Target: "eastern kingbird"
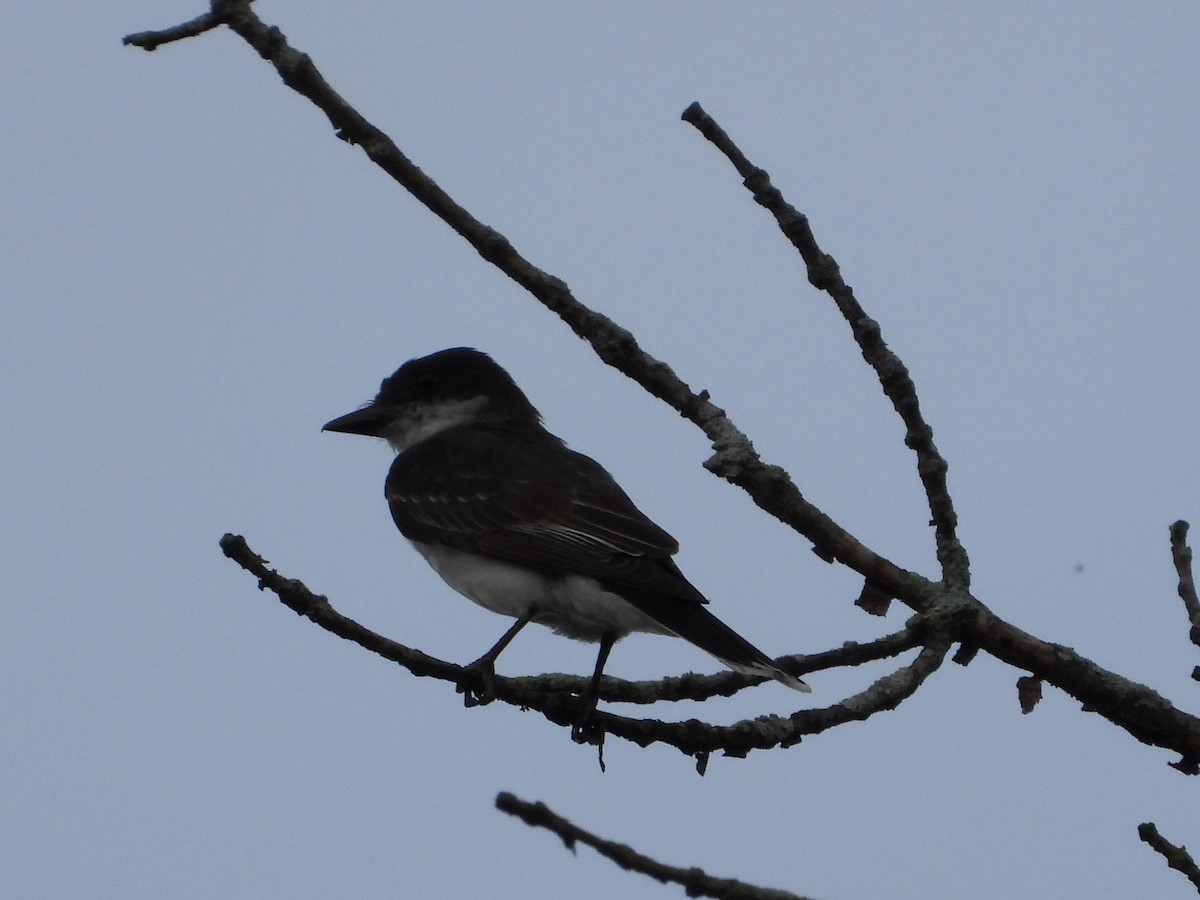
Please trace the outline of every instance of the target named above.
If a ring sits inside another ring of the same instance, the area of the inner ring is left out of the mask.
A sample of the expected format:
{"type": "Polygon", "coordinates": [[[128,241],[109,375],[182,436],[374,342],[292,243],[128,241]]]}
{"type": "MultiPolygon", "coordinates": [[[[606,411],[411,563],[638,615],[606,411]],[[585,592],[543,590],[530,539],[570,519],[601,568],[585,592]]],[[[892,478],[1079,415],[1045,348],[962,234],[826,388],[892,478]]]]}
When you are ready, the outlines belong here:
{"type": "Polygon", "coordinates": [[[803,681],[777,668],[771,659],[706,610],[707,599],[685,578],[671,558],[679,544],[635,506],[609,473],[591,458],[573,451],[541,425],[541,416],[507,372],[484,353],[457,347],[409,361],[384,381],[371,404],[326,423],[322,430],[381,437],[398,453],[385,482],[385,495],[396,526],[448,585],[486,609],[518,619],[499,642],[472,665],[487,678],[496,657],[527,622],[534,621],[572,639],[600,644],[597,664],[584,702],[583,717],[590,715],[605,662],[614,643],[634,630],[683,637],[738,672],[773,678],[798,691],[811,690],[803,681]]]}

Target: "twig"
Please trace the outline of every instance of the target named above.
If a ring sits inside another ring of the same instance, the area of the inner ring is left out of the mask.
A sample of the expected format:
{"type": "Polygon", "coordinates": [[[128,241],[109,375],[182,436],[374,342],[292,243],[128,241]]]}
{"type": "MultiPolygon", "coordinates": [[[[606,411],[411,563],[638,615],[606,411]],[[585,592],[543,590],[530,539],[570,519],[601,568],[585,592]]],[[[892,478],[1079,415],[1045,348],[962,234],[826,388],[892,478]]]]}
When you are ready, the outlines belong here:
{"type": "MultiPolygon", "coordinates": [[[[943,618],[939,644],[960,640],[965,647],[976,647],[1061,689],[1145,743],[1178,751],[1182,758],[1172,765],[1189,774],[1200,771],[1200,719],[1181,712],[1157,693],[1095,664],[1067,647],[1040,640],[1001,619],[963,589],[966,577],[965,558],[944,535],[938,546],[944,571],[955,574],[942,586],[900,568],[861,543],[804,498],[782,469],[763,463],[748,440],[704,394],[696,395],[664,364],[644,354],[628,332],[578,303],[561,281],[530,265],[504,238],[469,215],[399,152],[393,143],[352,108],[324,82],[308,57],[290,48],[278,29],[266,26],[251,13],[248,0],[213,0],[213,15],[228,24],[274,64],[282,79],[325,111],[343,138],[363,146],[374,160],[502,270],[529,289],[534,296],[589,341],[600,356],[699,425],[711,439],[718,453],[708,465],[723,477],[743,487],[760,507],[806,536],[823,558],[839,561],[866,577],[874,601],[883,591],[924,613],[942,604],[954,609],[957,615],[943,618]]],[[[553,721],[570,719],[570,704],[546,700],[542,712],[553,721]]],[[[942,476],[930,471],[923,474],[933,506],[938,506],[942,476]]],[[[866,325],[861,329],[868,346],[878,334],[866,325]]],[[[919,429],[910,429],[910,438],[920,448],[924,440],[919,429]]],[[[942,515],[940,528],[953,528],[953,518],[942,515]]]]}
{"type": "Polygon", "coordinates": [[[1200,719],[1177,709],[1164,697],[1150,688],[1107,670],[1069,647],[1042,640],[1002,620],[976,599],[971,602],[974,614],[967,619],[962,640],[980,647],[994,657],[1033,674],[1080,701],[1086,711],[1098,713],[1144,743],[1177,751],[1182,758],[1171,765],[1186,774],[1200,774],[1200,719]]]}
{"type": "Polygon", "coordinates": [[[829,293],[848,322],[865,360],[874,368],[884,390],[906,426],[905,444],[916,452],[918,473],[925,490],[934,523],[938,557],[947,585],[968,589],[970,582],[969,559],[956,534],[957,519],[946,481],[947,463],[935,447],[932,429],[922,416],[915,386],[905,366],[882,339],[880,325],[867,315],[842,277],[837,263],[817,245],[807,218],[787,202],[771,182],[767,172],[751,163],[720,126],[695,102],[682,113],[683,120],[691,124],[729,159],[758,203],[772,213],[784,234],[801,254],[807,266],[809,281],[815,288],[829,293]]]}
{"type": "Polygon", "coordinates": [[[456,683],[464,677],[464,669],[387,639],[335,611],[326,597],[312,592],[301,581],[284,577],[267,566],[267,561],[252,551],[241,535],[225,534],[219,543],[224,554],[259,579],[259,590],[270,590],[289,608],[333,634],[356,643],[366,649],[403,666],[415,675],[432,677],[456,683]]]}
{"type": "MultiPolygon", "coordinates": [[[[864,662],[893,655],[921,641],[930,641],[912,663],[880,679],[865,690],[827,708],[803,710],[786,717],[767,715],[721,727],[693,719],[677,722],[632,718],[597,709],[590,720],[603,732],[644,746],[661,741],[688,755],[720,753],[739,758],[753,750],[793,746],[805,736],[820,733],[845,722],[864,720],[879,712],[897,708],[939,666],[948,645],[922,622],[868,645],[852,645],[821,655],[815,668],[864,662]]],[[[279,575],[237,535],[227,534],[220,541],[223,552],[258,579],[260,588],[273,591],[286,606],[328,631],[407,668],[412,674],[464,685],[471,677],[468,670],[381,636],[335,610],[326,597],[311,592],[302,582],[279,575]]],[[[560,674],[508,679],[496,675],[493,685],[495,699],[518,707],[536,710],[551,722],[568,728],[577,722],[578,698],[589,679],[560,674]]],[[[719,694],[724,695],[764,680],[730,673],[716,676],[686,676],[659,682],[625,682],[608,676],[601,680],[601,699],[646,703],[661,699],[702,699],[719,694]]],[[[814,668],[785,660],[789,669],[803,675],[814,668]]]]}
{"type": "Polygon", "coordinates": [[[363,149],[370,159],[469,242],[482,256],[523,287],[590,344],[599,357],[702,428],[717,453],[706,465],[714,472],[747,491],[758,506],[808,538],[821,558],[842,562],[875,585],[917,609],[930,583],[875,553],[804,498],[783,468],[763,463],[747,436],[704,394],[695,393],[664,363],[647,354],[629,331],[578,301],[564,282],[538,268],[522,256],[503,235],[473,217],[400,151],[391,139],[359,113],[328,84],[307,55],[292,48],[278,28],[267,25],[253,13],[247,0],[212,0],[212,14],[246,40],[265,59],[273,65],[284,83],[313,102],[329,119],[340,138],[363,149]]]}
{"type": "Polygon", "coordinates": [[[1144,823],[1138,826],[1139,838],[1164,857],[1169,867],[1179,871],[1184,874],[1196,889],[1200,893],[1200,870],[1191,856],[1183,846],[1175,846],[1161,836],[1154,823],[1144,823]]]}
{"type": "Polygon", "coordinates": [[[1191,625],[1189,636],[1194,645],[1200,646],[1200,601],[1198,597],[1192,569],[1193,553],[1187,542],[1187,535],[1190,526],[1188,522],[1179,519],[1170,528],[1170,539],[1173,561],[1179,579],[1178,593],[1183,602],[1191,625]]]}
{"type": "MultiPolygon", "coordinates": [[[[458,683],[466,674],[466,669],[385,638],[336,611],[325,596],[314,593],[301,581],[280,575],[238,535],[225,534],[219,543],[224,554],[258,579],[260,589],[270,590],[289,608],[327,630],[407,668],[414,674],[458,683]]],[[[728,697],[768,679],[728,671],[710,675],[689,674],[650,681],[630,681],[610,676],[601,678],[599,696],[603,701],[647,705],[659,702],[702,701],[715,697],[728,697]]],[[[778,662],[782,669],[798,676],[839,667],[853,666],[892,657],[918,646],[922,638],[919,630],[908,628],[866,643],[849,642],[837,649],[814,654],[783,656],[778,662]]],[[[497,678],[499,683],[510,684],[523,703],[530,693],[546,691],[579,695],[590,683],[589,677],[558,674],[497,678]]]]}
{"type": "Polygon", "coordinates": [[[224,24],[224,20],[211,11],[203,14],[191,20],[165,29],[140,32],[127,35],[121,40],[124,45],[136,46],[151,52],[165,44],[197,36],[224,24]]]}
{"type": "Polygon", "coordinates": [[[879,679],[864,690],[828,707],[796,711],[789,716],[766,715],[725,726],[709,724],[695,719],[679,722],[667,722],[649,719],[633,719],[602,712],[596,714],[596,721],[605,732],[645,746],[658,742],[667,744],[689,755],[702,756],[718,751],[726,756],[743,757],[751,751],[790,747],[799,743],[806,736],[815,735],[852,721],[862,721],[880,712],[892,710],[914,694],[923,682],[938,669],[947,651],[946,645],[930,645],[925,647],[911,663],[879,679]]]}
{"type": "Polygon", "coordinates": [[[667,865],[635,851],[630,846],[601,838],[558,815],[541,802],[528,803],[507,792],[501,792],[496,799],[496,807],[507,814],[517,817],[530,826],[544,828],[557,835],[568,849],[574,850],[577,843],[586,844],[625,870],[646,875],[662,883],[675,883],[684,886],[688,897],[710,897],[722,900],[805,900],[798,895],[780,890],[760,887],[733,879],[713,877],[696,867],[684,868],[667,865]]]}

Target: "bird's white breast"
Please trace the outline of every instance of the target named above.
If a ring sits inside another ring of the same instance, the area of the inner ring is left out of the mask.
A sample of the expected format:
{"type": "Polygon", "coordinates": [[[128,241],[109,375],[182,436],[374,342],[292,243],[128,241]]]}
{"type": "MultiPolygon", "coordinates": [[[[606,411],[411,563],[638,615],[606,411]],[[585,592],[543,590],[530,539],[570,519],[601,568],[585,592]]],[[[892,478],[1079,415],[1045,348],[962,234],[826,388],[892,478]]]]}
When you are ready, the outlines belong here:
{"type": "Polygon", "coordinates": [[[549,627],[557,633],[577,640],[598,642],[603,634],[610,633],[622,637],[633,631],[673,634],[619,596],[606,590],[593,578],[575,574],[555,576],[437,544],[426,544],[413,541],[413,545],[448,585],[480,606],[502,615],[520,618],[534,605],[539,610],[533,620],[549,627]]]}

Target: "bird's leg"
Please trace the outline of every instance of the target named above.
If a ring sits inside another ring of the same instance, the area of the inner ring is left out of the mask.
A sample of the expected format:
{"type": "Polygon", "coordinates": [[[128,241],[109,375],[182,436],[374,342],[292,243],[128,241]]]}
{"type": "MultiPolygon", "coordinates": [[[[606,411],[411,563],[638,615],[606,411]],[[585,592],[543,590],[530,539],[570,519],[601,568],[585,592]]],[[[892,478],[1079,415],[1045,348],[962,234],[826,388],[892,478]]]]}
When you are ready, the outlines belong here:
{"type": "Polygon", "coordinates": [[[464,694],[464,703],[468,707],[490,703],[495,698],[494,685],[494,663],[500,654],[520,631],[526,625],[533,619],[538,609],[532,605],[503,635],[494,646],[473,662],[463,668],[468,678],[458,683],[458,691],[464,694]],[[471,685],[468,680],[477,684],[471,685]]]}
{"type": "Polygon", "coordinates": [[[601,744],[603,740],[603,730],[589,723],[598,701],[599,684],[607,659],[616,641],[615,635],[607,633],[601,636],[598,655],[593,675],[587,687],[580,698],[580,710],[572,729],[572,739],[578,743],[592,743],[601,744]]]}

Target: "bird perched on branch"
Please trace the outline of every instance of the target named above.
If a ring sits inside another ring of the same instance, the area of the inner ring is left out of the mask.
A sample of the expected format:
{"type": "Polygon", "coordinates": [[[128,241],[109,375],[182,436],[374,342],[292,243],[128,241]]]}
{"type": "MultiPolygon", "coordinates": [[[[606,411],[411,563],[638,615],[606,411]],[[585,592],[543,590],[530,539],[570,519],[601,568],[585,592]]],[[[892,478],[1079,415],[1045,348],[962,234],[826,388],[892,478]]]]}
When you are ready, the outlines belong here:
{"type": "Polygon", "coordinates": [[[679,544],[639,510],[602,465],[570,449],[542,426],[540,415],[507,372],[482,351],[456,347],[407,362],[383,382],[373,402],[327,423],[322,430],[384,438],[398,454],[385,481],[385,495],[396,526],[448,585],[486,609],[517,619],[512,628],[470,667],[488,684],[495,659],[521,628],[532,621],[573,639],[600,644],[594,675],[583,698],[582,719],[594,708],[604,664],[615,642],[634,631],[673,635],[687,640],[738,672],[771,678],[799,691],[811,690],[708,611],[706,598],[684,577],[672,558],[679,544]]]}

